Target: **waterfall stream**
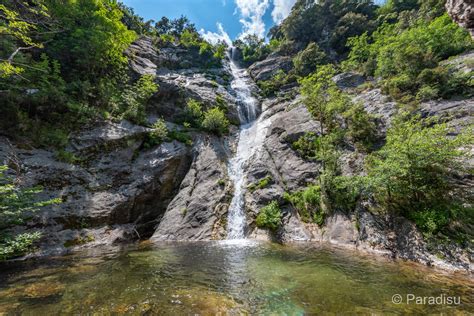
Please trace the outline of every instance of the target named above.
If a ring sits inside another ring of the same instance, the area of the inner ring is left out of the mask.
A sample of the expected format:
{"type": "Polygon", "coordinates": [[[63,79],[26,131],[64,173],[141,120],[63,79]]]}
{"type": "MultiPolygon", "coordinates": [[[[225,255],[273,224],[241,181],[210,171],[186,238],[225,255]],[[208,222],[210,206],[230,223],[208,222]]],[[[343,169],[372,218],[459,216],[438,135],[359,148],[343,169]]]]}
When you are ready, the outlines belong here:
{"type": "Polygon", "coordinates": [[[230,67],[234,78],[231,85],[236,95],[241,125],[238,138],[238,143],[235,156],[230,160],[228,170],[229,175],[234,185],[234,194],[229,208],[227,229],[228,239],[245,239],[246,222],[244,196],[246,189],[245,166],[263,139],[264,134],[257,118],[259,114],[259,102],[252,94],[253,82],[246,70],[239,67],[234,60],[234,49],[232,48],[229,53],[230,67]]]}

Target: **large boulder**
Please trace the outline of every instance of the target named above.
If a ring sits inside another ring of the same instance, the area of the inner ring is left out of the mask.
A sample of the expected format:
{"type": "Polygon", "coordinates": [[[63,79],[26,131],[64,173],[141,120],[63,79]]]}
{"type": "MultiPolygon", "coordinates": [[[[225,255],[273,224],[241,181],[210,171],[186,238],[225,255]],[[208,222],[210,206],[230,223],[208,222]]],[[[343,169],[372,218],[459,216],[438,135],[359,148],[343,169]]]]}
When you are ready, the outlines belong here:
{"type": "Polygon", "coordinates": [[[230,203],[232,183],[228,180],[227,169],[227,163],[229,155],[229,150],[223,142],[216,137],[201,137],[195,144],[193,162],[179,189],[179,193],[172,200],[152,237],[153,241],[168,240],[176,240],[181,241],[200,240],[223,239],[225,235],[227,212],[230,203]]]}
{"type": "Polygon", "coordinates": [[[255,81],[263,81],[271,79],[278,71],[282,70],[286,72],[290,70],[293,66],[291,57],[285,56],[273,56],[271,57],[259,62],[257,62],[251,65],[248,70],[250,74],[255,81]]]}
{"type": "Polygon", "coordinates": [[[190,149],[184,144],[174,141],[147,149],[142,146],[147,129],[127,122],[119,123],[104,123],[97,127],[73,135],[69,150],[79,161],[72,163],[59,161],[55,152],[43,149],[24,149],[14,145],[4,138],[0,139],[0,157],[2,164],[15,165],[19,172],[22,185],[28,187],[36,185],[44,186],[44,190],[39,197],[45,199],[59,197],[63,200],[62,204],[47,207],[41,210],[20,230],[39,229],[43,234],[41,250],[45,252],[61,251],[74,244],[69,238],[112,243],[120,239],[143,238],[151,235],[157,219],[161,217],[180,184],[191,163],[190,149]]]}

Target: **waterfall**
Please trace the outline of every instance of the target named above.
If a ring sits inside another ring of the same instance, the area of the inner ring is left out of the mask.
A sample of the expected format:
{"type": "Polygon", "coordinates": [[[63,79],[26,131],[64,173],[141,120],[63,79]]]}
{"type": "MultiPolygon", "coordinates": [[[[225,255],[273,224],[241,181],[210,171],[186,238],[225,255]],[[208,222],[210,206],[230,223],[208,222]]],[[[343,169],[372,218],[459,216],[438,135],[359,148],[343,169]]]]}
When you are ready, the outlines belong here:
{"type": "Polygon", "coordinates": [[[234,61],[235,49],[231,48],[229,52],[230,66],[234,78],[231,83],[231,87],[234,91],[236,95],[240,120],[241,124],[240,128],[236,153],[229,163],[228,170],[229,175],[234,185],[234,194],[230,206],[229,206],[227,227],[228,239],[241,239],[245,238],[246,222],[244,197],[246,190],[245,169],[248,159],[252,156],[262,139],[263,134],[259,127],[257,118],[259,113],[259,102],[252,94],[253,82],[245,69],[240,68],[234,61]]]}

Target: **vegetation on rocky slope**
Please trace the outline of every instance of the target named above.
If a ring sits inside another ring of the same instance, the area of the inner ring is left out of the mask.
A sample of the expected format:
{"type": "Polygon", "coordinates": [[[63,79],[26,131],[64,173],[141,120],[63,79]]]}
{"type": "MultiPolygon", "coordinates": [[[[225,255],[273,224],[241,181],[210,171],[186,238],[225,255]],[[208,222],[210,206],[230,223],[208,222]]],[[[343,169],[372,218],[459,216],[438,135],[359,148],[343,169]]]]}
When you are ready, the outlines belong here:
{"type": "Polygon", "coordinates": [[[298,1],[289,17],[271,32],[273,55],[293,57],[293,66],[288,72],[278,69],[270,79],[257,82],[266,96],[282,93],[280,89],[296,79],[305,105],[320,127],[317,132],[308,133],[291,145],[305,159],[322,163],[317,182],[297,191],[285,193],[285,198],[298,212],[303,221],[324,225],[324,217],[336,211],[351,213],[363,202],[374,211],[403,216],[414,221],[426,237],[451,238],[465,246],[472,241],[473,198],[471,189],[458,181],[459,177],[473,172],[466,165],[473,143],[472,126],[456,131],[440,118],[422,118],[419,113],[419,102],[436,99],[469,98],[473,96],[474,86],[472,71],[460,71],[442,61],[474,48],[474,44],[469,34],[454,23],[445,13],[442,1],[389,1],[379,8],[370,2],[344,1],[321,1],[317,3],[298,1]],[[371,82],[372,87],[379,87],[399,103],[399,112],[385,136],[378,132],[379,119],[365,111],[363,104],[353,103],[350,95],[342,91],[333,80],[334,75],[342,70],[358,72],[377,79],[371,82]],[[365,157],[364,171],[358,175],[347,176],[342,171],[341,158],[352,147],[365,157]]]}
{"type": "MultiPolygon", "coordinates": [[[[271,201],[267,200],[255,219],[256,226],[277,231],[284,223],[287,208],[296,210],[303,222],[324,226],[326,218],[334,212],[355,213],[362,204],[372,211],[400,215],[412,220],[425,235],[454,239],[465,245],[472,240],[473,204],[472,192],[457,180],[473,171],[467,169],[465,161],[473,144],[472,129],[463,127],[461,132],[441,119],[421,117],[419,105],[424,101],[454,98],[472,98],[474,85],[472,72],[450,66],[445,60],[473,49],[474,45],[470,36],[445,14],[442,0],[388,1],[380,7],[371,1],[340,0],[327,1],[298,0],[288,18],[270,31],[268,42],[253,35],[235,42],[243,65],[252,67],[265,60],[284,59],[283,66],[278,65],[265,79],[256,80],[263,96],[292,98],[299,92],[309,113],[318,124],[318,128],[291,142],[291,146],[301,158],[321,165],[315,181],[290,190],[271,201]],[[368,113],[363,103],[354,102],[352,96],[334,81],[334,76],[341,71],[361,72],[367,79],[366,87],[352,89],[379,88],[398,103],[399,114],[382,130],[379,117],[368,113]],[[348,152],[355,152],[363,158],[362,171],[349,175],[343,169],[342,157],[348,152]]],[[[66,150],[71,132],[90,122],[127,120],[146,127],[144,141],[134,150],[149,149],[172,139],[191,145],[191,132],[206,132],[221,136],[228,133],[231,122],[227,101],[216,89],[221,85],[214,81],[206,81],[215,96],[209,103],[195,99],[196,94],[180,96],[183,108],[174,121],[177,125],[167,125],[168,116],[148,120],[147,104],[160,88],[154,76],[130,74],[129,66],[133,53],[124,53],[137,38],[146,35],[154,49],[178,48],[202,57],[199,65],[206,69],[222,66],[226,48],[224,44],[212,45],[204,40],[185,16],[174,20],[163,18],[156,23],[144,20],[123,4],[102,0],[62,1],[38,0],[26,2],[14,0],[0,6],[0,130],[9,138],[21,138],[34,146],[55,149],[57,160],[75,164],[81,160],[66,150]]],[[[23,224],[26,217],[37,208],[58,201],[32,202],[37,189],[20,189],[4,176],[0,181],[0,213],[4,226],[0,226],[0,259],[24,253],[39,235],[7,236],[14,224],[23,224]]],[[[263,177],[248,186],[249,195],[264,189],[281,180],[263,171],[263,177]]],[[[181,218],[192,214],[185,208],[181,218]]],[[[193,65],[186,64],[178,66],[185,69],[193,65]]]]}
{"type": "Polygon", "coordinates": [[[139,124],[145,124],[145,109],[147,102],[158,88],[152,75],[144,75],[140,78],[131,77],[128,70],[129,58],[123,53],[137,37],[145,34],[152,37],[156,46],[177,45],[190,50],[196,50],[211,66],[219,65],[225,51],[223,45],[213,46],[203,40],[192,23],[185,17],[174,20],[162,19],[153,26],[150,21],[145,22],[129,8],[113,1],[68,1],[59,3],[47,0],[39,0],[27,2],[14,0],[0,6],[0,30],[1,34],[0,69],[1,117],[0,128],[10,135],[36,136],[33,140],[35,145],[62,148],[72,130],[96,119],[126,119],[139,124]]]}
{"type": "Polygon", "coordinates": [[[41,187],[26,188],[21,188],[14,177],[5,174],[8,170],[8,166],[0,166],[0,261],[25,254],[30,251],[33,245],[42,235],[38,232],[16,233],[11,230],[14,226],[24,224],[27,219],[36,211],[40,208],[48,205],[61,203],[61,199],[52,199],[44,201],[38,201],[36,195],[42,191],[41,187]]]}

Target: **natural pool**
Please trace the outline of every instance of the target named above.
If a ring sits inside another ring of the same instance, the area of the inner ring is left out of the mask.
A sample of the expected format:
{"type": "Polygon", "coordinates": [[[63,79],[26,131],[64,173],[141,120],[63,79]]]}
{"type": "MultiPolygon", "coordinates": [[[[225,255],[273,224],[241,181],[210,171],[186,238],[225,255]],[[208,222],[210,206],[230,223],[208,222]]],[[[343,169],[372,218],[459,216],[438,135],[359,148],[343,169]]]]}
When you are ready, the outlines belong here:
{"type": "Polygon", "coordinates": [[[119,249],[97,249],[42,261],[31,261],[3,267],[0,273],[0,314],[52,315],[59,314],[159,314],[170,315],[193,314],[211,315],[218,314],[266,314],[271,315],[336,314],[384,315],[388,314],[423,313],[467,314],[474,312],[474,281],[467,276],[455,277],[416,265],[363,256],[353,252],[312,244],[300,244],[289,246],[265,243],[200,242],[196,243],[168,243],[159,245],[145,244],[119,249]],[[442,295],[460,297],[461,305],[419,305],[405,302],[407,294],[438,297],[442,295]],[[402,295],[404,303],[394,304],[391,298],[396,294],[402,295]]]}

